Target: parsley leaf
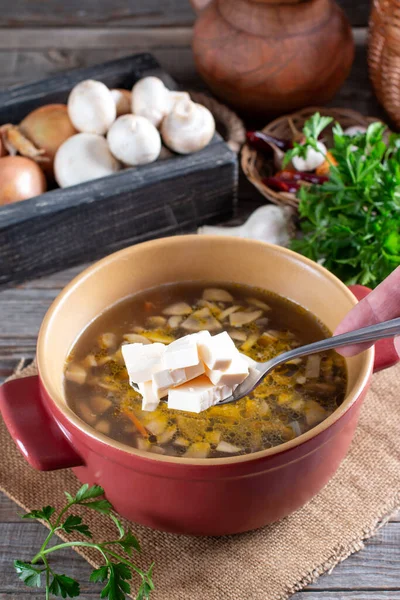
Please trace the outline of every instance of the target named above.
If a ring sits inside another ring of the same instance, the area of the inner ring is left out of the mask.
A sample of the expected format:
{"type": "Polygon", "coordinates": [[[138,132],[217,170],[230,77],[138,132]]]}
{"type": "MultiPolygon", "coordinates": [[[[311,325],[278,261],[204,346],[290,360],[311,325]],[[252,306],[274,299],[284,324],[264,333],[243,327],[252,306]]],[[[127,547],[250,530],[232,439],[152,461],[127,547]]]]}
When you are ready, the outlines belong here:
{"type": "Polygon", "coordinates": [[[73,546],[87,547],[98,552],[106,563],[91,573],[90,582],[106,582],[100,597],[110,600],[124,600],[131,589],[128,581],[134,574],[141,578],[137,597],[141,600],[148,600],[150,592],[155,588],[152,579],[152,564],[147,572],[142,570],[130,560],[115,551],[118,546],[130,557],[133,550],[140,552],[140,546],[138,541],[131,531],[125,531],[121,522],[112,512],[112,505],[105,499],[100,497],[104,495],[104,490],[99,486],[91,486],[85,484],[80,488],[75,496],[65,491],[67,503],[51,521],[56,509],[48,505],[40,510],[33,510],[22,518],[46,520],[50,530],[39,551],[32,559],[30,563],[16,560],[14,566],[18,576],[26,585],[33,587],[41,587],[43,579],[46,590],[46,599],[50,594],[64,598],[73,598],[79,596],[80,592],[79,583],[66,575],[55,573],[49,563],[49,556],[54,552],[73,546]],[[95,543],[86,541],[70,541],[49,546],[49,542],[57,531],[62,530],[69,534],[76,532],[80,533],[88,537],[92,537],[90,530],[79,515],[72,514],[64,516],[75,505],[79,505],[108,516],[118,528],[119,539],[95,543]],[[35,567],[39,560],[42,566],[35,567]]]}
{"type": "Polygon", "coordinates": [[[74,499],[75,502],[78,503],[82,502],[85,500],[92,499],[103,495],[105,490],[99,486],[94,485],[90,488],[88,484],[84,484],[78,491],[74,499]]]}
{"type": "Polygon", "coordinates": [[[18,576],[27,586],[32,587],[41,587],[41,575],[46,569],[40,569],[34,568],[31,564],[16,560],[14,563],[14,567],[16,571],[18,576]]]}
{"type": "Polygon", "coordinates": [[[322,116],[317,112],[304,123],[303,130],[303,138],[300,143],[296,141],[293,142],[293,148],[292,148],[286,152],[283,161],[283,167],[287,166],[296,155],[302,158],[306,158],[308,149],[311,147],[318,152],[320,152],[317,144],[319,136],[322,132],[333,120],[334,118],[322,116]]]}
{"type": "Polygon", "coordinates": [[[49,522],[51,517],[54,513],[55,512],[55,508],[51,506],[46,506],[39,510],[34,510],[22,516],[23,519],[40,519],[49,522]]]}
{"type": "Polygon", "coordinates": [[[130,586],[126,580],[131,578],[131,573],[128,567],[122,563],[108,563],[108,580],[101,593],[101,598],[106,598],[109,600],[125,600],[126,594],[130,593],[130,586]]]}
{"type": "Polygon", "coordinates": [[[317,142],[320,135],[325,128],[333,121],[332,117],[321,116],[318,112],[305,122],[303,129],[303,132],[307,140],[310,141],[317,142]]]}
{"type": "Polygon", "coordinates": [[[68,533],[73,533],[71,532],[77,531],[88,537],[93,537],[87,525],[82,523],[82,517],[75,515],[69,515],[61,527],[65,531],[68,533]]]}
{"type": "Polygon", "coordinates": [[[106,565],[94,570],[93,570],[90,576],[90,581],[95,583],[99,582],[103,582],[107,579],[108,575],[108,568],[106,565]]]}
{"type": "Polygon", "coordinates": [[[79,596],[80,592],[80,588],[79,583],[75,580],[65,575],[54,574],[53,575],[53,579],[49,587],[49,592],[56,596],[64,598],[70,597],[71,598],[79,596]]]}
{"type": "Polygon", "coordinates": [[[86,507],[105,515],[109,515],[111,510],[112,510],[112,506],[108,501],[104,499],[104,500],[89,502],[82,504],[86,507]]]}
{"type": "Polygon", "coordinates": [[[140,545],[136,537],[129,531],[118,541],[118,543],[123,549],[127,554],[131,555],[132,553],[132,549],[133,549],[140,553],[141,551],[140,545]]]}

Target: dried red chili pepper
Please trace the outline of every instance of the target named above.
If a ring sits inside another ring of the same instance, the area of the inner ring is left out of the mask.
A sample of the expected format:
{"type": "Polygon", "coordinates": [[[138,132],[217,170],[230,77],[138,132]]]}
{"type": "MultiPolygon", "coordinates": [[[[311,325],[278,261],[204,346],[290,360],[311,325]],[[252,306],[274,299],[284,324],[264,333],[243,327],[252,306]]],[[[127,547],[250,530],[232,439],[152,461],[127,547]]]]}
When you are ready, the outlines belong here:
{"type": "Polygon", "coordinates": [[[285,140],[278,138],[272,136],[263,132],[259,131],[247,131],[246,134],[247,141],[250,145],[256,149],[269,154],[273,151],[272,150],[270,144],[272,143],[280,149],[286,151],[292,147],[292,142],[289,140],[285,140]]]}
{"type": "Polygon", "coordinates": [[[297,182],[278,178],[275,177],[262,178],[263,183],[275,191],[278,191],[290,193],[296,193],[300,186],[297,182]]]}
{"type": "Polygon", "coordinates": [[[295,171],[287,170],[276,172],[275,177],[281,179],[292,181],[304,181],[309,183],[314,184],[320,185],[329,180],[329,177],[324,175],[317,175],[312,173],[306,172],[295,171]]]}

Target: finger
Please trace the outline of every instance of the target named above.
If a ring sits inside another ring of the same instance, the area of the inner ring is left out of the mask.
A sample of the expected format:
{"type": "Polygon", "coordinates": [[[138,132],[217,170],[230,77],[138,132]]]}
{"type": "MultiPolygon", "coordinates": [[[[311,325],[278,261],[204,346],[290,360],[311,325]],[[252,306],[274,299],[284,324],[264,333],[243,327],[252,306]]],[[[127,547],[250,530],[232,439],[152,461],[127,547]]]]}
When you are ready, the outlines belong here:
{"type": "Polygon", "coordinates": [[[400,359],[400,336],[397,336],[394,340],[394,342],[395,348],[400,359]]]}
{"type": "MultiPolygon", "coordinates": [[[[380,285],[354,307],[342,321],[335,331],[334,335],[336,335],[394,318],[400,316],[400,267],[397,267],[380,285]]],[[[372,345],[372,344],[363,344],[348,346],[337,351],[344,356],[351,356],[363,351],[372,345]]]]}

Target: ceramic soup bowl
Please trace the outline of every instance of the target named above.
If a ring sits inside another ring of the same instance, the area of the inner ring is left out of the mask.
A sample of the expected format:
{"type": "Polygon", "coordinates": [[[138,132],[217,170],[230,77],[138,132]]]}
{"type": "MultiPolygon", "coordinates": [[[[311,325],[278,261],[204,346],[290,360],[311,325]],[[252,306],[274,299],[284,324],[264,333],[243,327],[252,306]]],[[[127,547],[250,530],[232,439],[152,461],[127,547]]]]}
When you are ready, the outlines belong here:
{"type": "MultiPolygon", "coordinates": [[[[261,242],[230,237],[182,236],[146,242],[110,255],[87,269],[70,283],[53,303],[42,324],[37,345],[38,376],[7,382],[1,389],[0,408],[8,429],[25,458],[35,469],[48,470],[72,467],[79,481],[100,485],[118,513],[131,520],[158,529],[182,534],[213,535],[231,534],[255,529],[282,518],[305,504],[330,480],[348,451],[373,371],[396,362],[392,342],[378,342],[376,351],[372,348],[347,361],[348,383],[346,398],[340,407],[322,423],[299,437],[276,447],[248,455],[214,459],[184,459],[145,453],[117,442],[95,431],[70,410],[66,402],[63,389],[63,369],[70,348],[83,329],[100,313],[124,297],[161,284],[190,280],[243,283],[273,291],[308,309],[332,331],[357,301],[355,294],[321,266],[286,249],[261,242]]],[[[358,286],[357,294],[362,297],[369,291],[358,286]]]]}

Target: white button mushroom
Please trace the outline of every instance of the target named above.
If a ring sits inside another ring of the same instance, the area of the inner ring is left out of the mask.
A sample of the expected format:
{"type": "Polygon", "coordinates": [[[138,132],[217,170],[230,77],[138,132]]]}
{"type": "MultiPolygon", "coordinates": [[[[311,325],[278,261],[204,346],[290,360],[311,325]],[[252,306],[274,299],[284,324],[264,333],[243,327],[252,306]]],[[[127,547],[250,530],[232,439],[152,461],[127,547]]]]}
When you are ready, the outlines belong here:
{"type": "Polygon", "coordinates": [[[151,76],[140,79],[133,87],[132,92],[132,112],[136,115],[147,118],[155,127],[159,127],[163,119],[171,110],[174,104],[175,100],[170,91],[159,78],[151,76]]]}
{"type": "Polygon", "coordinates": [[[186,154],[200,150],[206,146],[211,140],[215,131],[215,122],[212,114],[207,108],[200,104],[195,103],[186,97],[176,102],[171,112],[165,118],[161,127],[161,134],[164,142],[169,148],[178,153],[182,154],[186,154]]]}
{"type": "Polygon", "coordinates": [[[128,90],[118,88],[116,89],[111,89],[110,91],[116,105],[117,117],[127,114],[132,113],[132,93],[128,90]]]}
{"type": "Polygon", "coordinates": [[[61,145],[56,154],[54,165],[55,178],[59,186],[63,188],[106,176],[115,173],[120,169],[120,165],[111,153],[105,138],[97,134],[80,133],[69,138],[61,145]]]}
{"type": "Polygon", "coordinates": [[[68,99],[68,113],[71,121],[77,130],[84,133],[92,133],[104,135],[116,118],[117,111],[114,99],[110,91],[105,84],[98,81],[90,80],[85,80],[76,85],[72,90],[68,99]]]}
{"type": "Polygon", "coordinates": [[[150,163],[157,159],[161,150],[161,139],[158,131],[153,124],[144,117],[133,115],[125,115],[118,118],[111,127],[107,135],[107,139],[110,150],[115,157],[126,165],[133,166],[150,163]]]}

